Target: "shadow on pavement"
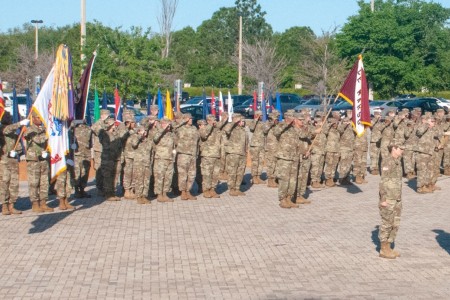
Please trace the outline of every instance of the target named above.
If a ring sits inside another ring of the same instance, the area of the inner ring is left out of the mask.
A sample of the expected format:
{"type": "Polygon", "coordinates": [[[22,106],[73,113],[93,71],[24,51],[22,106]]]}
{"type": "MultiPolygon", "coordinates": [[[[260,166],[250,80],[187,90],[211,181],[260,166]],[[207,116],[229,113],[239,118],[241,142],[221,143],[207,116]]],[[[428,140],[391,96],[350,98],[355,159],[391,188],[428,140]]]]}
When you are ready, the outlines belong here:
{"type": "Polygon", "coordinates": [[[414,191],[418,190],[417,189],[417,182],[416,178],[415,178],[411,180],[407,180],[406,185],[411,189],[414,191]]]}
{"type": "Polygon", "coordinates": [[[446,232],[443,230],[437,229],[431,230],[436,233],[436,240],[442,249],[444,249],[450,256],[450,233],[446,232]]]}
{"type": "Polygon", "coordinates": [[[380,243],[378,235],[379,233],[379,225],[377,225],[374,230],[373,230],[371,234],[371,238],[373,243],[376,247],[376,252],[379,252],[380,250],[380,243]]]}

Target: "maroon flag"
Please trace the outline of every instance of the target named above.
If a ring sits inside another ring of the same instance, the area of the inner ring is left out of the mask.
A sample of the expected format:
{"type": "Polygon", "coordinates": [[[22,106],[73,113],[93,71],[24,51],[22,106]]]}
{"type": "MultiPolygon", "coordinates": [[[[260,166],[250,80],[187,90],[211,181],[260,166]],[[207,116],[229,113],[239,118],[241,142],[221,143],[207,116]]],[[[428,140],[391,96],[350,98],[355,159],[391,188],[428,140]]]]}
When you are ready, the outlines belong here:
{"type": "Polygon", "coordinates": [[[74,119],[79,120],[84,120],[85,117],[86,107],[88,96],[91,77],[93,65],[96,57],[96,51],[94,51],[93,55],[84,70],[75,90],[74,109],[75,114],[74,119]]]}
{"type": "Polygon", "coordinates": [[[213,117],[216,117],[216,108],[215,99],[214,90],[212,90],[211,101],[211,114],[215,116],[213,117]]]}
{"type": "Polygon", "coordinates": [[[0,122],[2,118],[5,110],[5,104],[3,96],[3,93],[2,82],[0,79],[0,122]]]}
{"type": "Polygon", "coordinates": [[[361,54],[359,55],[346,80],[339,93],[339,96],[343,98],[353,106],[352,123],[354,129],[357,135],[360,136],[364,133],[365,126],[371,126],[370,112],[369,108],[368,91],[368,87],[361,54]]]}
{"type": "Polygon", "coordinates": [[[256,90],[254,90],[253,95],[253,102],[252,109],[254,113],[254,118],[256,118],[257,102],[258,101],[257,98],[257,94],[256,90]]]}

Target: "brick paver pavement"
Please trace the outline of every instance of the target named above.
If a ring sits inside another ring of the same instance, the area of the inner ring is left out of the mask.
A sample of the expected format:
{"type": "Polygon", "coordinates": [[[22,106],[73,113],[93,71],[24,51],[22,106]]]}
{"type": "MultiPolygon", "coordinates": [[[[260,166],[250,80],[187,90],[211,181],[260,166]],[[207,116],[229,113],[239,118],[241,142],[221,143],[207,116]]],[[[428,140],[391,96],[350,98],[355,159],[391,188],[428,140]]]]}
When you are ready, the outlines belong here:
{"type": "MultiPolygon", "coordinates": [[[[378,177],[369,175],[369,184],[313,190],[309,197],[314,202],[299,209],[284,210],[278,207],[277,190],[258,185],[248,190],[246,197],[229,197],[226,191],[220,199],[205,199],[200,195],[198,201],[182,201],[178,198],[172,203],[155,203],[143,206],[127,200],[115,203],[103,202],[98,198],[76,200],[77,211],[40,214],[32,213],[26,196],[27,188],[22,183],[20,207],[25,210],[21,216],[1,216],[0,254],[0,299],[262,299],[373,299],[388,298],[417,299],[450,299],[450,177],[440,177],[438,183],[443,189],[432,194],[418,195],[406,183],[403,188],[404,210],[396,245],[402,256],[394,261],[378,258],[377,226],[380,221],[378,210],[378,177]]],[[[227,186],[221,183],[220,189],[223,193],[227,186]]]]}

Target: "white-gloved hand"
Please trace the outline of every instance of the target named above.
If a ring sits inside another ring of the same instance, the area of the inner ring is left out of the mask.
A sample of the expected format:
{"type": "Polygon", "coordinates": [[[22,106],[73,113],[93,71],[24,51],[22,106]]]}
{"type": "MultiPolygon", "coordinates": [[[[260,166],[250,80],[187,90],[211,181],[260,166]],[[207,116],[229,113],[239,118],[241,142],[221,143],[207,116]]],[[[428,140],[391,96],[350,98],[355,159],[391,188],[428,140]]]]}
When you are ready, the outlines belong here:
{"type": "Polygon", "coordinates": [[[9,153],[9,155],[11,158],[15,158],[17,156],[17,152],[15,150],[11,150],[9,153]]]}
{"type": "Polygon", "coordinates": [[[19,122],[19,124],[23,126],[28,126],[30,124],[30,120],[29,119],[25,119],[19,122]]]}
{"type": "Polygon", "coordinates": [[[74,161],[71,159],[67,159],[66,163],[68,164],[66,165],[73,166],[74,166],[74,161]]]}
{"type": "Polygon", "coordinates": [[[42,151],[41,157],[45,159],[48,157],[48,153],[49,152],[45,151],[43,153],[42,151]]]}

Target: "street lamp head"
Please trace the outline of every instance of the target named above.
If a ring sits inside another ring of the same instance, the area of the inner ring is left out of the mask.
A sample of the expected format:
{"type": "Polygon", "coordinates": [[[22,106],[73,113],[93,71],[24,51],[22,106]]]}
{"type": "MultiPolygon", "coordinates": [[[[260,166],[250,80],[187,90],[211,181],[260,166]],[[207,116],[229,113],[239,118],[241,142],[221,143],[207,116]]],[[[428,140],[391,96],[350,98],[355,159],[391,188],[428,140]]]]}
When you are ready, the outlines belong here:
{"type": "Polygon", "coordinates": [[[35,24],[39,24],[43,23],[43,20],[31,20],[31,23],[35,24]]]}

